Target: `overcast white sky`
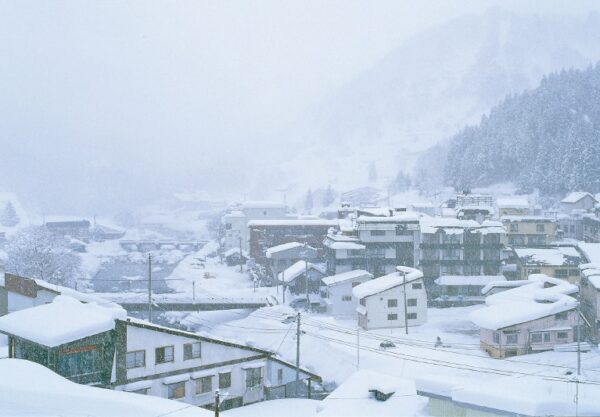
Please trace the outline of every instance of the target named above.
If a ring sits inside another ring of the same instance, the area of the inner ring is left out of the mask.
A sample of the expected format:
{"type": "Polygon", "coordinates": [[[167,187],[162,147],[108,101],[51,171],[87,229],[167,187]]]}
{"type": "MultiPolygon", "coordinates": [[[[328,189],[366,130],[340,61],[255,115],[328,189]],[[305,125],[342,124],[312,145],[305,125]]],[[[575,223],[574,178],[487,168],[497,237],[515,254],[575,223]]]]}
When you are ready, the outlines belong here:
{"type": "MultiPolygon", "coordinates": [[[[497,2],[484,0],[470,1],[255,1],[13,1],[0,1],[0,111],[1,139],[12,158],[32,156],[44,159],[40,165],[19,165],[27,170],[17,179],[10,177],[0,181],[0,186],[7,189],[23,187],[27,177],[34,180],[55,169],[63,176],[78,175],[59,165],[127,170],[124,165],[143,170],[149,166],[168,177],[175,171],[190,170],[193,164],[214,164],[222,153],[236,147],[247,149],[249,143],[296,118],[304,109],[372,65],[408,37],[428,27],[468,12],[479,13],[497,2]]],[[[541,1],[502,1],[506,9],[580,14],[596,7],[595,1],[541,1]]]]}

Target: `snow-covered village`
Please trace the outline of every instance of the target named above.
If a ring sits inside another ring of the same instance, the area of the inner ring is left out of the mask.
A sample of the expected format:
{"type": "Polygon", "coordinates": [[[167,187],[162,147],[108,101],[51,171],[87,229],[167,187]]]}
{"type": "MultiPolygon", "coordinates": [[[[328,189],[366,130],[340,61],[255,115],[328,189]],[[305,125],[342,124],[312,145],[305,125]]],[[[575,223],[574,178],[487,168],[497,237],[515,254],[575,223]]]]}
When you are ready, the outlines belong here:
{"type": "Polygon", "coordinates": [[[600,416],[600,5],[597,1],[487,0],[472,1],[336,0],[192,1],[0,0],[0,261],[0,417],[185,417],[295,417],[600,416]]]}

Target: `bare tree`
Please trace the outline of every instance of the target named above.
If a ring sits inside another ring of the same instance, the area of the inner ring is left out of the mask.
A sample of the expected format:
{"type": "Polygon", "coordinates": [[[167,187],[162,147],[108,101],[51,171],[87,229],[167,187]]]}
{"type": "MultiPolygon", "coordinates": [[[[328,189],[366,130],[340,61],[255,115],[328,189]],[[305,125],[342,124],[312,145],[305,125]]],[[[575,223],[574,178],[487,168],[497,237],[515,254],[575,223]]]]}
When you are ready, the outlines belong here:
{"type": "Polygon", "coordinates": [[[68,243],[65,238],[53,234],[42,226],[33,226],[20,231],[10,239],[7,248],[8,261],[6,266],[7,272],[31,278],[41,279],[54,284],[73,287],[81,274],[80,266],[81,262],[80,258],[69,250],[68,243]]]}

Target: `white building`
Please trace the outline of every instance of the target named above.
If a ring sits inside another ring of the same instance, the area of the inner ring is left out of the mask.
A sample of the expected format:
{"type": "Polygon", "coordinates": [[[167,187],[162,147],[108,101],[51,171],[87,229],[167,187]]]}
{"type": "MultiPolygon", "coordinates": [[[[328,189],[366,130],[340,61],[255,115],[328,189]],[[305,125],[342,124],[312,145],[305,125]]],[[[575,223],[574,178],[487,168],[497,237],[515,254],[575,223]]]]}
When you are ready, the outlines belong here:
{"type": "Polygon", "coordinates": [[[364,270],[354,270],[322,278],[322,282],[325,284],[327,293],[326,301],[328,313],[338,317],[347,317],[354,318],[356,314],[356,309],[358,306],[358,299],[351,294],[353,288],[363,283],[372,280],[374,275],[364,270]]]}
{"type": "MultiPolygon", "coordinates": [[[[295,367],[275,357],[271,352],[242,344],[157,325],[137,319],[126,317],[126,312],[120,308],[107,308],[94,303],[82,303],[68,296],[57,296],[51,303],[19,311],[0,318],[0,331],[9,337],[9,358],[27,359],[48,367],[64,377],[79,383],[179,400],[195,406],[210,407],[213,403],[215,390],[220,389],[223,394],[222,410],[272,398],[286,397],[295,392],[295,367]]],[[[318,380],[318,376],[300,368],[300,377],[304,387],[307,379],[318,380]]]]}
{"type": "Polygon", "coordinates": [[[582,210],[589,211],[593,209],[598,202],[595,197],[591,193],[585,192],[572,192],[565,197],[565,198],[561,200],[561,207],[564,212],[569,213],[574,210],[582,210]]]}
{"type": "Polygon", "coordinates": [[[427,296],[423,280],[423,273],[416,269],[399,265],[396,272],[364,283],[357,286],[353,289],[353,295],[358,299],[360,304],[357,308],[359,325],[366,330],[381,328],[392,328],[405,327],[405,321],[410,326],[419,326],[427,321],[427,296]],[[406,298],[406,310],[404,302],[406,298]]]}
{"type": "Polygon", "coordinates": [[[244,202],[238,209],[230,211],[222,217],[222,222],[225,228],[224,245],[225,250],[240,246],[240,238],[241,244],[243,250],[248,251],[248,241],[249,237],[248,230],[248,222],[253,220],[284,219],[288,218],[287,213],[286,205],[282,203],[265,201],[244,202]]]}

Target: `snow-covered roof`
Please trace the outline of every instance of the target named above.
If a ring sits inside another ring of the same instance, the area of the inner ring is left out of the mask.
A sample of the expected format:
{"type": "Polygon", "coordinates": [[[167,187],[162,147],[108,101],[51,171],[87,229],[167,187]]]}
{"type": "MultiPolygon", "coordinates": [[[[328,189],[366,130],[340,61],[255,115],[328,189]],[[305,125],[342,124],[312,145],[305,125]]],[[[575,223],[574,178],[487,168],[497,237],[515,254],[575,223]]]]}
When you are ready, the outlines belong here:
{"type": "Polygon", "coordinates": [[[514,415],[535,416],[563,416],[576,415],[576,406],[580,415],[600,415],[600,403],[597,399],[600,395],[600,387],[596,384],[579,384],[579,403],[575,405],[576,384],[565,381],[560,381],[532,376],[507,376],[487,378],[483,381],[479,378],[475,379],[465,377],[449,378],[440,378],[433,375],[423,378],[418,378],[415,382],[417,391],[442,396],[467,406],[471,405],[478,408],[479,414],[496,415],[489,409],[502,410],[503,414],[514,413],[514,415]]]}
{"type": "Polygon", "coordinates": [[[327,285],[333,285],[347,281],[357,279],[372,279],[373,275],[367,271],[359,269],[345,272],[338,274],[322,278],[323,283],[327,285]]]}
{"type": "Polygon", "coordinates": [[[574,246],[558,246],[557,247],[537,248],[513,248],[514,251],[524,264],[533,265],[565,266],[568,265],[577,266],[581,260],[581,255],[574,246]]]}
{"type": "Polygon", "coordinates": [[[337,250],[363,250],[365,249],[365,245],[359,244],[355,242],[351,242],[345,241],[347,242],[333,242],[327,245],[329,247],[332,249],[337,250]]]}
{"type": "Polygon", "coordinates": [[[506,281],[505,277],[501,275],[482,275],[472,276],[450,275],[446,275],[438,278],[435,281],[436,284],[442,286],[466,286],[470,285],[475,286],[484,286],[492,282],[506,281]]]}
{"type": "Polygon", "coordinates": [[[306,263],[304,260],[300,260],[295,263],[286,269],[282,272],[278,274],[278,279],[287,283],[292,281],[305,272],[306,268],[315,270],[325,275],[325,267],[319,264],[314,264],[310,262],[306,263]]]}
{"type": "Polygon", "coordinates": [[[462,234],[465,230],[469,230],[473,232],[478,232],[484,234],[493,233],[497,233],[501,234],[507,232],[501,222],[497,221],[487,220],[480,224],[474,220],[464,220],[448,217],[422,217],[420,223],[421,233],[432,234],[436,233],[438,230],[442,230],[447,234],[462,234]]]}
{"type": "MultiPolygon", "coordinates": [[[[226,258],[235,254],[240,254],[240,249],[237,247],[233,247],[224,252],[223,255],[226,258]]],[[[247,257],[248,257],[248,253],[244,250],[242,250],[242,256],[247,257]]]]}
{"type": "Polygon", "coordinates": [[[413,381],[369,370],[361,370],[356,372],[349,377],[322,401],[321,410],[317,415],[325,417],[340,416],[356,417],[377,416],[383,417],[390,416],[411,416],[422,415],[428,400],[416,395],[416,388],[413,381]],[[384,394],[392,394],[387,400],[383,401],[375,399],[374,391],[378,391],[384,394]]]}
{"type": "Polygon", "coordinates": [[[58,295],[51,303],[17,311],[0,318],[0,332],[11,334],[48,347],[54,347],[86,337],[114,329],[116,319],[126,319],[126,311],[120,307],[116,308],[103,307],[93,302],[83,303],[69,296],[58,295]]]}
{"type": "Polygon", "coordinates": [[[573,193],[568,194],[565,198],[561,200],[561,203],[565,203],[572,204],[576,203],[582,199],[587,196],[595,200],[595,196],[588,192],[571,192],[573,193]]]}
{"type": "Polygon", "coordinates": [[[353,288],[353,294],[356,298],[361,299],[369,296],[374,295],[398,286],[404,284],[406,278],[406,283],[420,279],[424,276],[421,270],[409,267],[399,266],[396,272],[365,282],[353,288]]]}
{"type": "Polygon", "coordinates": [[[410,222],[414,222],[418,221],[422,216],[422,214],[414,212],[397,212],[390,216],[368,216],[362,215],[358,217],[356,221],[359,223],[393,223],[410,222]]]}
{"type": "Polygon", "coordinates": [[[577,306],[577,300],[570,295],[578,292],[578,287],[563,280],[552,278],[542,274],[534,274],[529,276],[530,283],[522,286],[494,294],[486,298],[486,306],[478,310],[473,311],[469,316],[470,320],[480,327],[495,330],[534,320],[554,314],[573,309],[577,306]]]}
{"type": "Polygon", "coordinates": [[[579,242],[578,247],[585,256],[589,262],[600,265],[600,243],[591,243],[579,242]]]}
{"type": "Polygon", "coordinates": [[[531,282],[528,280],[503,280],[501,281],[494,281],[487,284],[481,289],[481,294],[485,295],[493,289],[496,288],[513,288],[518,287],[529,284],[531,282]]]}
{"type": "Polygon", "coordinates": [[[287,206],[283,203],[271,201],[249,201],[242,203],[242,208],[245,209],[285,209],[287,206]]]}
{"type": "Polygon", "coordinates": [[[238,210],[233,210],[235,211],[231,211],[231,212],[224,215],[224,218],[245,218],[246,216],[243,212],[238,210]]]}
{"type": "Polygon", "coordinates": [[[502,208],[529,208],[529,202],[527,197],[507,197],[505,198],[497,198],[496,203],[497,207],[502,208]]]}
{"type": "Polygon", "coordinates": [[[310,219],[272,219],[270,220],[253,220],[248,222],[248,226],[325,226],[338,226],[338,220],[310,219]]]}
{"type": "Polygon", "coordinates": [[[163,398],[83,385],[67,380],[44,366],[30,361],[18,359],[2,359],[0,363],[0,414],[7,416],[52,416],[77,417],[82,416],[113,417],[117,416],[140,417],[164,415],[171,417],[211,417],[214,412],[197,407],[183,407],[181,403],[163,398]]]}
{"type": "Polygon", "coordinates": [[[542,216],[526,215],[521,216],[515,215],[505,215],[500,218],[501,221],[514,222],[552,222],[554,221],[550,218],[542,216]]]}
{"type": "Polygon", "coordinates": [[[290,242],[268,248],[265,253],[267,258],[271,258],[272,254],[296,248],[302,247],[305,245],[304,244],[297,242],[290,242]]]}

